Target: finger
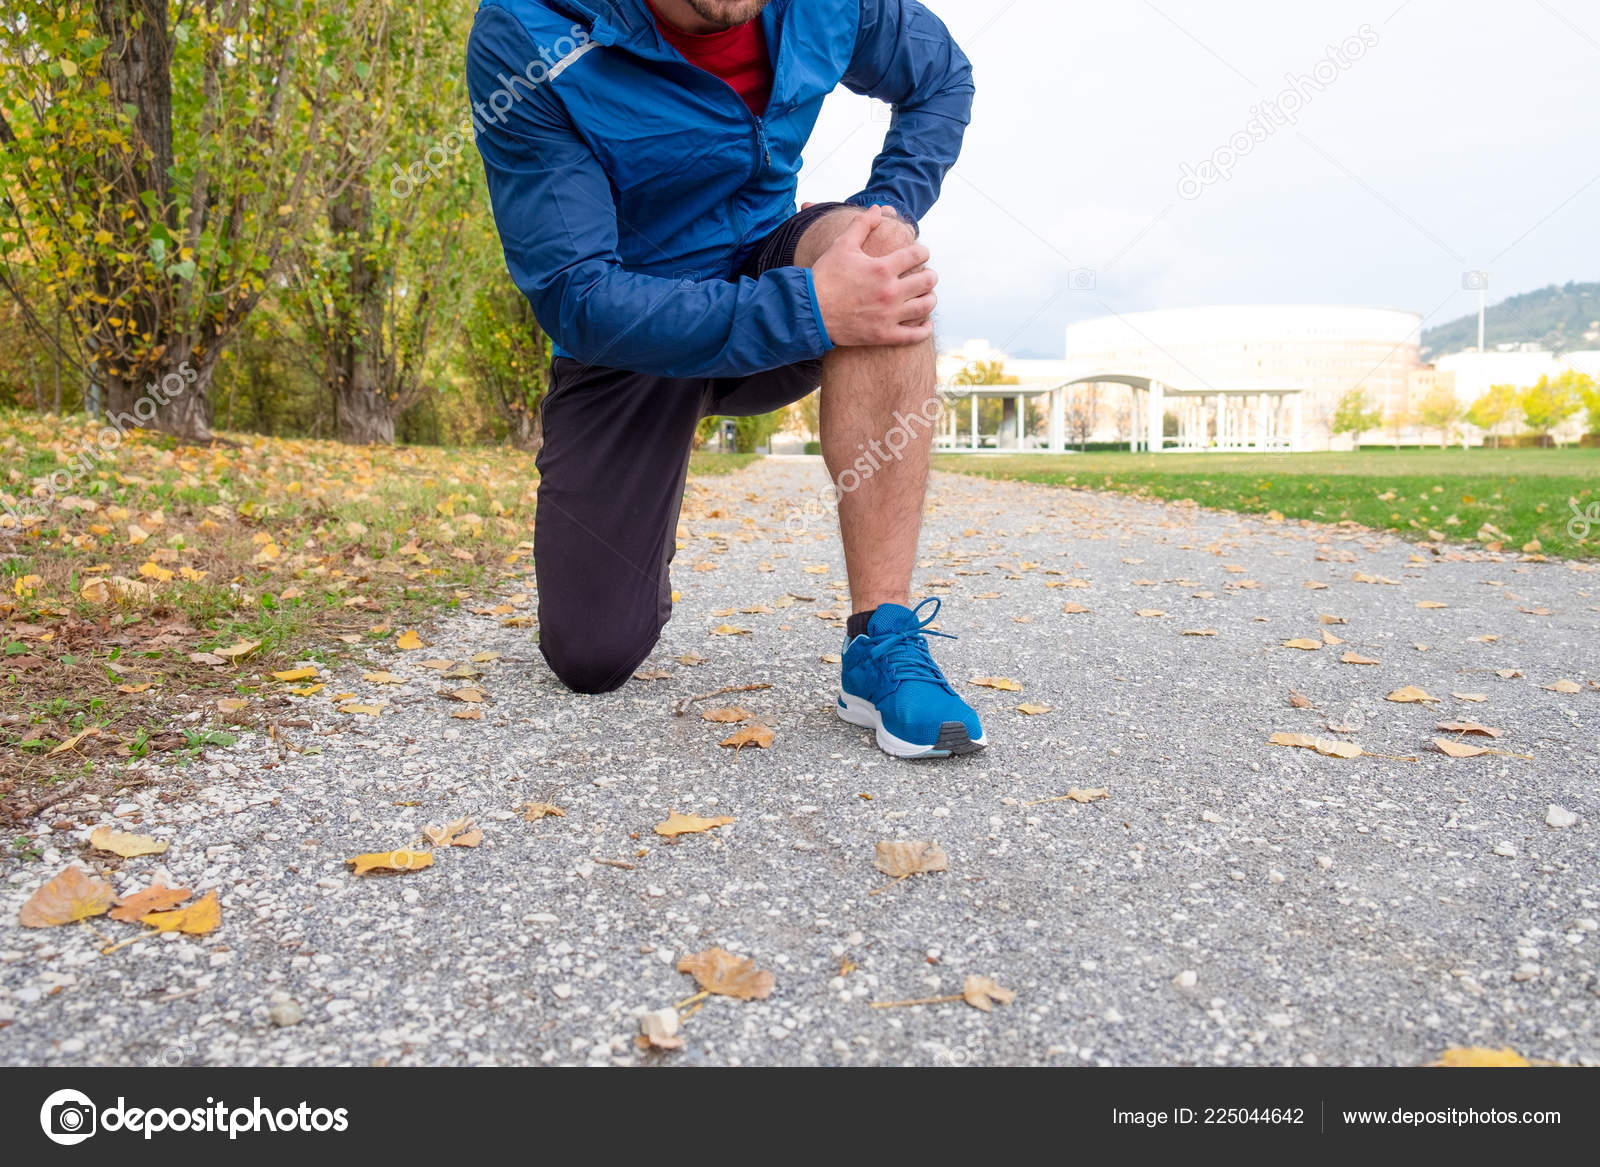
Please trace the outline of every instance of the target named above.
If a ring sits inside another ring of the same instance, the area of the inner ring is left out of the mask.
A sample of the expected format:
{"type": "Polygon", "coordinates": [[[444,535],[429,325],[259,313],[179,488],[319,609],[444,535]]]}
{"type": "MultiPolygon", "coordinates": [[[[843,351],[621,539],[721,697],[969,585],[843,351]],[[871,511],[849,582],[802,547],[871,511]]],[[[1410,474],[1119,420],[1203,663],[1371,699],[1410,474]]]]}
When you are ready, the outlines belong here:
{"type": "Polygon", "coordinates": [[[925,342],[933,336],[933,326],[931,320],[916,324],[900,324],[886,331],[882,344],[888,346],[904,346],[925,342]]]}
{"type": "Polygon", "coordinates": [[[817,205],[812,201],[806,201],[801,203],[801,210],[806,210],[815,205],[817,205]]]}
{"type": "Polygon", "coordinates": [[[902,322],[917,321],[923,321],[931,315],[937,303],[937,297],[930,291],[928,294],[906,301],[899,310],[902,322]]]}
{"type": "Polygon", "coordinates": [[[925,295],[931,292],[938,283],[938,274],[931,269],[923,268],[900,277],[897,287],[901,294],[909,299],[925,295]]]}
{"type": "Polygon", "coordinates": [[[929,260],[931,253],[927,247],[920,243],[912,243],[886,255],[883,259],[884,264],[898,275],[902,276],[923,265],[929,260]]]}
{"type": "Polygon", "coordinates": [[[878,208],[869,208],[864,213],[854,216],[844,230],[835,240],[833,246],[851,250],[861,250],[867,237],[880,220],[881,216],[878,208]]]}

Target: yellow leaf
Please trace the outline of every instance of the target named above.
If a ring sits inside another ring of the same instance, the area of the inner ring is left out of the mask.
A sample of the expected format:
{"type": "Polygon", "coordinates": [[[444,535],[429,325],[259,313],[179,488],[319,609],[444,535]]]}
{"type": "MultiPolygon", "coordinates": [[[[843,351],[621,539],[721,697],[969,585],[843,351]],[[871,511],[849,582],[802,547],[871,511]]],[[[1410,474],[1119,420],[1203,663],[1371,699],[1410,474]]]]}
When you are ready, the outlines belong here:
{"type": "Polygon", "coordinates": [[[162,854],[168,849],[169,844],[147,836],[115,832],[108,824],[97,827],[91,834],[89,841],[93,847],[127,858],[150,854],[162,854]]]}
{"type": "Polygon", "coordinates": [[[407,630],[398,635],[396,643],[399,649],[409,651],[421,649],[427,647],[415,630],[407,630]]]}
{"type": "Polygon", "coordinates": [[[80,597],[89,603],[102,604],[109,603],[112,597],[106,581],[102,579],[91,579],[80,589],[80,597]]]}
{"type": "Polygon", "coordinates": [[[202,899],[188,906],[174,910],[157,912],[141,917],[141,922],[154,928],[159,932],[182,932],[187,934],[198,935],[209,933],[220,925],[220,908],[215,890],[202,899]]]}
{"type": "Polygon", "coordinates": [[[514,809],[524,810],[524,821],[536,821],[545,817],[565,817],[565,811],[559,808],[549,801],[542,802],[530,802],[521,805],[514,809]]]}
{"type": "Polygon", "coordinates": [[[376,716],[380,715],[385,706],[381,704],[370,704],[347,702],[337,706],[338,712],[346,714],[356,714],[376,716]]]}
{"type": "Polygon", "coordinates": [[[1022,686],[1013,679],[1005,677],[978,677],[970,679],[969,683],[974,685],[1003,691],[1016,692],[1022,691],[1022,686]]]}
{"type": "Polygon", "coordinates": [[[1447,732],[1462,734],[1472,734],[1496,738],[1504,736],[1504,731],[1481,724],[1474,721],[1443,721],[1436,724],[1436,729],[1447,732]]]}
{"type": "Polygon", "coordinates": [[[1187,629],[1182,631],[1181,635],[1187,636],[1208,637],[1217,635],[1217,629],[1187,629]]]}
{"type": "Polygon", "coordinates": [[[1051,712],[1053,707],[1049,705],[1034,703],[1022,703],[1015,707],[1017,711],[1027,715],[1040,715],[1051,712]]]}
{"type": "Polygon", "coordinates": [[[1399,703],[1426,703],[1438,700],[1416,686],[1405,686],[1386,694],[1386,700],[1399,703]]]}
{"type": "Polygon", "coordinates": [[[1274,732],[1269,739],[1269,744],[1273,744],[1312,749],[1320,754],[1347,759],[1359,756],[1364,752],[1360,746],[1354,743],[1318,738],[1308,734],[1298,733],[1274,732]]]}
{"type": "Polygon", "coordinates": [[[1342,663],[1358,665],[1380,665],[1379,661],[1362,655],[1357,653],[1352,650],[1343,654],[1340,659],[1342,663]]]}
{"type": "Polygon", "coordinates": [[[1570,694],[1579,692],[1581,687],[1569,679],[1562,678],[1552,683],[1540,686],[1544,689],[1560,693],[1570,694]]]}
{"type": "MultiPolygon", "coordinates": [[[[179,569],[180,577],[188,582],[198,583],[202,581],[209,575],[209,571],[198,570],[188,566],[184,566],[179,569]]],[[[279,598],[284,599],[291,598],[286,590],[279,598]]]]}
{"type": "Polygon", "coordinates": [[[452,718],[456,719],[477,721],[482,719],[483,714],[481,709],[475,708],[466,708],[464,709],[454,710],[449,714],[452,718]]]}
{"type": "Polygon", "coordinates": [[[1165,616],[1165,611],[1158,609],[1141,609],[1136,611],[1137,616],[1149,618],[1157,618],[1165,616]]]}
{"type": "Polygon", "coordinates": [[[312,696],[327,687],[325,683],[320,682],[314,684],[290,688],[285,691],[293,696],[302,697],[312,696]]]}
{"type": "Polygon", "coordinates": [[[229,660],[238,661],[248,657],[260,649],[262,641],[241,641],[227,648],[220,648],[213,650],[214,654],[229,660]]]}
{"type": "Polygon", "coordinates": [[[722,707],[706,710],[701,715],[703,720],[720,723],[738,723],[749,719],[755,715],[750,711],[742,707],[722,707]]]}
{"type": "Polygon", "coordinates": [[[76,749],[79,744],[87,738],[99,735],[99,729],[91,727],[80,732],[60,743],[50,751],[49,756],[53,757],[76,749]]]}
{"type": "Polygon", "coordinates": [[[728,624],[724,623],[712,629],[710,634],[715,635],[745,635],[749,634],[750,630],[741,628],[728,624]]]}
{"type": "Polygon", "coordinates": [[[1062,609],[1063,613],[1068,614],[1081,614],[1088,613],[1092,611],[1089,607],[1073,602],[1067,602],[1062,609]]]}
{"type": "Polygon", "coordinates": [[[1424,610],[1439,609],[1448,608],[1447,604],[1435,601],[1424,600],[1417,602],[1416,607],[1424,610]]]}
{"type": "Polygon", "coordinates": [[[654,827],[654,832],[667,838],[690,833],[702,833],[721,826],[733,823],[735,819],[725,816],[714,818],[707,818],[695,815],[686,815],[670,810],[668,819],[654,827]]]}
{"type": "Polygon", "coordinates": [[[447,698],[458,701],[470,703],[479,703],[485,700],[486,695],[481,689],[470,687],[466,687],[448,691],[444,694],[447,698]]]}
{"type": "Polygon", "coordinates": [[[190,898],[193,892],[188,888],[170,889],[158,883],[126,897],[109,914],[111,919],[128,923],[136,923],[147,914],[171,908],[190,898]]]}
{"type": "Polygon", "coordinates": [[[486,651],[482,651],[475,654],[470,658],[473,663],[487,663],[499,659],[501,654],[494,652],[486,651]]]}
{"type": "Polygon", "coordinates": [[[740,1000],[763,999],[770,996],[775,986],[775,980],[771,972],[758,969],[751,958],[738,957],[719,947],[714,947],[701,952],[681,957],[677,965],[678,971],[691,974],[704,992],[733,997],[740,1000]]]}
{"type": "Polygon", "coordinates": [[[1440,1067],[1529,1067],[1529,1061],[1507,1046],[1497,1050],[1484,1047],[1450,1047],[1445,1050],[1437,1061],[1428,1064],[1440,1067]]]}
{"type": "Polygon", "coordinates": [[[292,682],[312,679],[318,675],[318,668],[314,666],[306,666],[298,668],[273,672],[271,676],[282,682],[292,682]]]}
{"type": "Polygon", "coordinates": [[[448,846],[476,847],[482,840],[482,831],[476,827],[472,818],[462,817],[443,826],[429,825],[423,828],[422,833],[435,847],[448,846]]]}
{"type": "Polygon", "coordinates": [[[16,596],[20,598],[26,594],[31,595],[36,588],[42,583],[42,578],[35,574],[28,574],[18,577],[14,582],[13,589],[16,596]]]}
{"type": "Polygon", "coordinates": [[[376,671],[363,674],[362,680],[370,683],[390,685],[398,685],[408,683],[406,677],[386,671],[376,671]]]}
{"type": "Polygon", "coordinates": [[[1462,692],[1452,692],[1452,697],[1464,701],[1477,703],[1478,702],[1483,702],[1487,700],[1487,694],[1462,692]]]}
{"type": "Polygon", "coordinates": [[[19,914],[19,923],[25,927],[55,926],[101,915],[108,911],[115,901],[114,891],[110,884],[90,875],[77,865],[68,867],[37,890],[23,906],[19,914]]]}
{"type": "Polygon", "coordinates": [[[127,694],[135,694],[144,692],[151,688],[155,682],[142,682],[135,684],[121,684],[117,686],[117,691],[127,694]]]}
{"type": "Polygon", "coordinates": [[[170,582],[174,577],[174,572],[160,566],[153,561],[147,561],[138,568],[140,575],[157,580],[159,582],[170,582]]]}
{"type": "Polygon", "coordinates": [[[401,873],[420,870],[432,866],[433,858],[431,851],[402,848],[391,851],[358,855],[345,861],[352,866],[353,874],[359,876],[374,872],[390,872],[401,873]]]}
{"type": "Polygon", "coordinates": [[[764,749],[771,745],[775,737],[775,732],[766,726],[752,725],[743,728],[719,743],[720,746],[738,750],[748,745],[764,749]]]}
{"type": "Polygon", "coordinates": [[[1294,638],[1282,642],[1284,647],[1308,651],[1317,651],[1323,646],[1321,641],[1305,638],[1294,638]]]}

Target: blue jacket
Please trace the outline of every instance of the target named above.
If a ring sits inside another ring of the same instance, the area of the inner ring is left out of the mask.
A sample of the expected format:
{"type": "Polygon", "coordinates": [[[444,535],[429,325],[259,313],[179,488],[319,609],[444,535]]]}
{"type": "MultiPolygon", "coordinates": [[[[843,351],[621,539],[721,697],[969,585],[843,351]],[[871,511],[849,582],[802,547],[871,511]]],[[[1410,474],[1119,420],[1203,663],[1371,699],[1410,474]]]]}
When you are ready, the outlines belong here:
{"type": "Polygon", "coordinates": [[[866,187],[847,201],[858,205],[887,204],[915,224],[935,201],[943,176],[957,157],[973,94],[970,65],[938,18],[914,0],[772,0],[760,17],[774,65],[772,97],[764,116],[755,118],[728,83],[691,65],[660,36],[645,0],[483,0],[466,54],[474,126],[509,271],[561,352],[590,363],[668,376],[739,376],[819,356],[832,347],[821,318],[809,269],[790,267],[735,281],[730,278],[754,243],[792,215],[801,154],[825,98],[838,84],[891,103],[895,109],[866,187]]]}

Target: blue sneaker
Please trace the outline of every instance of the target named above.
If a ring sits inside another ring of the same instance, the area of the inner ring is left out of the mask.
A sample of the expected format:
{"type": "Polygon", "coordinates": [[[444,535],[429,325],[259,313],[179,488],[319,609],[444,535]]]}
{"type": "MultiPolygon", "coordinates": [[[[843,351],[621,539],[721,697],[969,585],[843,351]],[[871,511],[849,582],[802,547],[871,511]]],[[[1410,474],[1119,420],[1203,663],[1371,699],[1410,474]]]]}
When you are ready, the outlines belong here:
{"type": "Polygon", "coordinates": [[[946,633],[926,631],[939,612],[939,598],[928,598],[912,609],[895,604],[880,605],[869,622],[868,632],[847,644],[842,656],[841,691],[835,708],[840,718],[854,725],[875,729],[877,743],[886,753],[903,758],[938,757],[973,752],[987,745],[976,711],[955,692],[931,657],[926,636],[954,637],[946,633]],[[933,609],[924,620],[920,615],[929,604],[933,609]]]}

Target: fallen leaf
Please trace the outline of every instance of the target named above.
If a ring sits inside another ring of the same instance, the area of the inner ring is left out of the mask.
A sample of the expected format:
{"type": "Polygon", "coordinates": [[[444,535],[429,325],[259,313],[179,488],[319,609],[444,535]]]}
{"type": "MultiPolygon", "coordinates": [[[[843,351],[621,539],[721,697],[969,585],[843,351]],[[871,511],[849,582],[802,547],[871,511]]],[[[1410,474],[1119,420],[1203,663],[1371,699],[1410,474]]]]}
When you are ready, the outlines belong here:
{"type": "Polygon", "coordinates": [[[1362,655],[1353,651],[1348,651],[1342,655],[1340,659],[1342,663],[1357,665],[1379,665],[1380,661],[1362,655]]]}
{"type": "Polygon", "coordinates": [[[95,848],[116,854],[124,858],[163,853],[168,849],[169,844],[147,836],[115,832],[108,824],[97,827],[91,834],[89,841],[95,848]]]}
{"type": "Polygon", "coordinates": [[[654,827],[654,832],[667,838],[684,834],[705,832],[735,822],[732,817],[723,816],[715,818],[707,818],[695,815],[687,815],[669,810],[668,819],[654,827]]]}
{"type": "Polygon", "coordinates": [[[76,749],[81,742],[91,737],[98,736],[100,731],[96,728],[91,727],[72,736],[51,749],[48,756],[53,757],[76,749]]]}
{"type": "Polygon", "coordinates": [[[481,709],[475,708],[465,708],[451,711],[450,716],[455,719],[477,721],[482,720],[483,714],[481,709]]]}
{"type": "Polygon", "coordinates": [[[971,679],[969,683],[975,685],[1004,691],[1017,692],[1022,691],[1022,686],[1013,679],[1005,677],[977,677],[971,679]]]}
{"type": "Polygon", "coordinates": [[[475,847],[482,841],[482,831],[475,827],[474,820],[470,817],[464,817],[452,821],[443,826],[431,825],[423,826],[422,833],[434,847],[452,846],[475,847]]]}
{"type": "Polygon", "coordinates": [[[251,655],[260,649],[262,641],[241,641],[227,648],[220,648],[213,650],[214,655],[236,662],[251,655]]]}
{"type": "Polygon", "coordinates": [[[1443,721],[1436,724],[1436,729],[1447,732],[1462,734],[1475,734],[1495,738],[1501,738],[1505,732],[1496,728],[1489,727],[1473,721],[1443,721]]]}
{"type": "Polygon", "coordinates": [[[737,750],[749,745],[764,749],[771,745],[775,737],[774,731],[766,726],[752,725],[743,728],[719,743],[720,746],[737,750]]]}
{"type": "Polygon", "coordinates": [[[1307,651],[1317,651],[1324,645],[1321,641],[1308,638],[1294,638],[1282,642],[1282,646],[1307,651]]]}
{"type": "Polygon", "coordinates": [[[150,926],[159,932],[180,932],[193,935],[201,935],[211,932],[220,925],[220,909],[216,891],[211,891],[202,899],[188,906],[174,910],[153,912],[140,918],[140,922],[150,926]]]}
{"type": "Polygon", "coordinates": [[[406,651],[418,650],[427,647],[416,630],[407,630],[397,635],[396,646],[400,649],[406,651]]]}
{"type": "Polygon", "coordinates": [[[531,802],[522,804],[515,809],[525,810],[524,821],[536,821],[545,817],[565,817],[565,811],[551,803],[552,802],[531,802]]]}
{"type": "Polygon", "coordinates": [[[171,908],[190,898],[193,893],[189,888],[169,889],[159,883],[123,898],[119,905],[109,912],[110,918],[121,922],[136,923],[146,915],[171,908]]]}
{"type": "Polygon", "coordinates": [[[710,630],[710,635],[746,635],[750,634],[750,630],[737,627],[730,624],[724,623],[710,630]]]}
{"type": "Polygon", "coordinates": [[[1327,614],[1323,614],[1319,616],[1319,621],[1325,625],[1346,625],[1347,621],[1344,617],[1327,614]]]}
{"type": "Polygon", "coordinates": [[[290,688],[284,691],[293,696],[302,697],[311,696],[326,688],[326,684],[321,682],[314,684],[290,688]]]}
{"type": "Polygon", "coordinates": [[[89,874],[75,864],[68,867],[38,889],[21,908],[18,919],[23,927],[43,927],[60,925],[101,915],[108,911],[115,901],[114,890],[110,884],[89,874]]]}
{"type": "Polygon", "coordinates": [[[1164,610],[1156,609],[1139,609],[1135,614],[1141,617],[1150,618],[1155,618],[1164,617],[1166,614],[1164,610]]]}
{"type": "Polygon", "coordinates": [[[703,720],[720,723],[736,723],[748,720],[754,716],[753,712],[741,707],[722,707],[703,711],[701,716],[703,720]]]}
{"type": "Polygon", "coordinates": [[[1185,629],[1180,634],[1186,636],[1209,637],[1214,636],[1218,634],[1216,629],[1205,628],[1207,629],[1185,629]]]}
{"type": "Polygon", "coordinates": [[[486,694],[480,689],[473,687],[466,687],[444,692],[444,696],[453,700],[470,703],[480,703],[486,699],[486,694]]]}
{"type": "Polygon", "coordinates": [[[385,707],[381,704],[368,704],[347,702],[337,706],[337,711],[346,714],[355,714],[375,716],[379,716],[385,707]]]}
{"type": "Polygon", "coordinates": [[[1083,788],[1072,786],[1065,794],[1031,801],[1024,805],[1031,806],[1052,802],[1069,800],[1079,803],[1089,803],[1109,798],[1109,791],[1105,788],[1083,788]]]}
{"type": "Polygon", "coordinates": [[[965,978],[962,995],[967,1004],[987,1013],[991,1011],[993,1003],[1011,1004],[1016,995],[1014,991],[1003,988],[989,977],[970,975],[965,978]]]}
{"type": "Polygon", "coordinates": [[[1452,692],[1451,696],[1461,701],[1474,702],[1483,702],[1487,700],[1487,695],[1480,693],[1452,692]]]}
{"type": "Polygon", "coordinates": [[[362,674],[362,680],[369,683],[391,685],[407,684],[408,678],[388,671],[375,671],[362,674]]]}
{"type": "Polygon", "coordinates": [[[1274,732],[1269,739],[1269,744],[1274,744],[1311,749],[1323,755],[1348,759],[1359,756],[1364,752],[1360,746],[1354,743],[1318,738],[1308,734],[1300,733],[1274,732]]]}
{"type": "Polygon", "coordinates": [[[284,682],[293,682],[314,679],[318,674],[318,668],[314,666],[306,666],[287,670],[274,671],[272,675],[275,679],[284,682]]]}
{"type": "Polygon", "coordinates": [[[1051,712],[1053,707],[1049,705],[1034,703],[1022,703],[1015,707],[1017,711],[1027,715],[1040,715],[1051,712]]]}
{"type": "Polygon", "coordinates": [[[1498,1050],[1483,1047],[1450,1047],[1443,1052],[1438,1060],[1428,1065],[1439,1067],[1529,1067],[1529,1061],[1507,1046],[1498,1050]]]}
{"type": "Polygon", "coordinates": [[[1413,686],[1404,686],[1388,693],[1385,699],[1392,702],[1401,703],[1425,703],[1437,701],[1438,698],[1433,697],[1420,688],[1413,686]]]}
{"type": "Polygon", "coordinates": [[[948,871],[948,861],[946,853],[935,842],[924,840],[898,841],[880,841],[876,844],[874,865],[876,869],[885,874],[898,879],[914,874],[948,871]]]}
{"type": "Polygon", "coordinates": [[[1423,600],[1416,603],[1416,608],[1427,610],[1448,608],[1447,604],[1435,601],[1423,600]]]}
{"type": "Polygon", "coordinates": [[[1554,682],[1540,686],[1543,689],[1565,694],[1578,693],[1582,687],[1569,679],[1562,678],[1554,682]]]}
{"type": "Polygon", "coordinates": [[[678,971],[691,974],[703,991],[743,1000],[764,999],[774,991],[775,980],[771,972],[758,969],[752,958],[736,956],[719,947],[713,947],[701,952],[681,957],[677,964],[678,971]]]}
{"type": "Polygon", "coordinates": [[[1532,755],[1500,750],[1482,746],[1472,745],[1461,741],[1442,738],[1434,738],[1433,743],[1438,750],[1453,758],[1464,758],[1491,755],[1513,757],[1532,760],[1532,755]]]}
{"type": "Polygon", "coordinates": [[[1075,602],[1068,602],[1063,606],[1062,611],[1067,614],[1081,614],[1090,612],[1091,609],[1075,602]]]}
{"type": "Polygon", "coordinates": [[[353,874],[360,876],[373,872],[390,872],[401,873],[420,870],[432,866],[433,858],[431,851],[401,848],[392,851],[362,854],[346,860],[353,869],[353,874]]]}
{"type": "Polygon", "coordinates": [[[1292,708],[1310,708],[1313,704],[1311,700],[1304,695],[1291,688],[1289,699],[1289,703],[1292,708]]]}

